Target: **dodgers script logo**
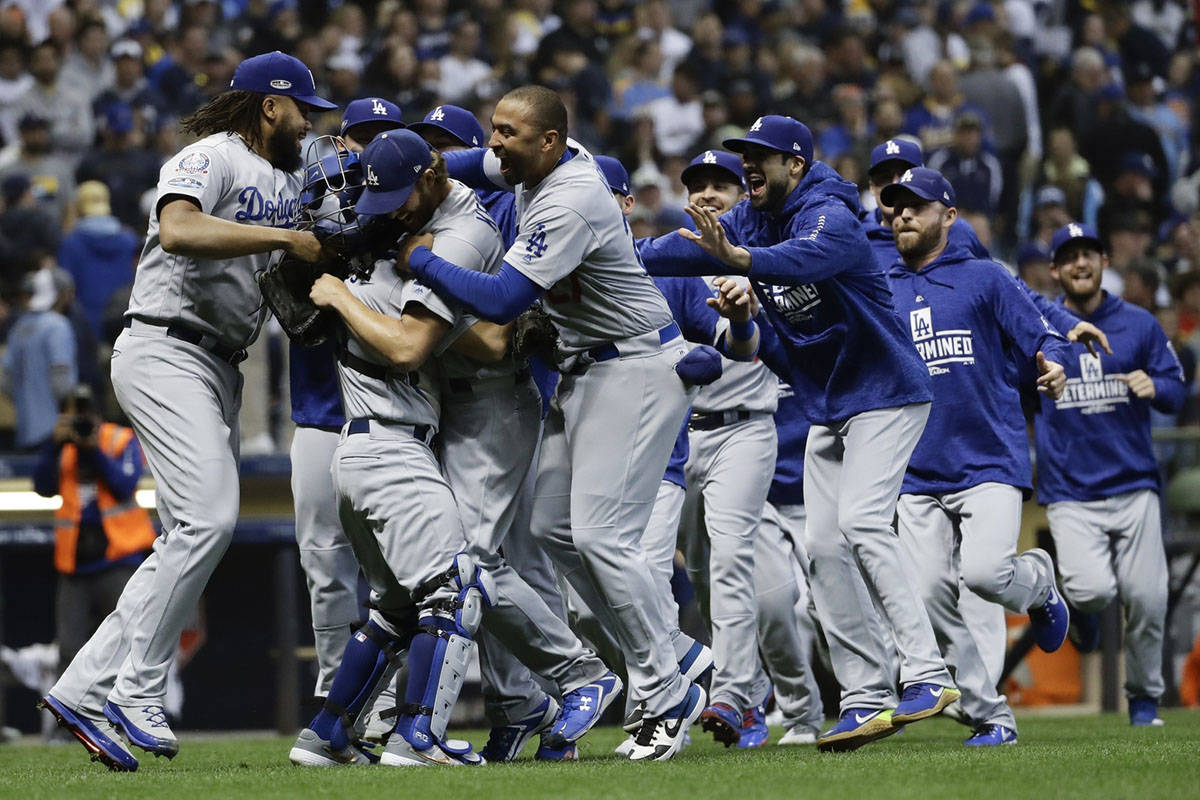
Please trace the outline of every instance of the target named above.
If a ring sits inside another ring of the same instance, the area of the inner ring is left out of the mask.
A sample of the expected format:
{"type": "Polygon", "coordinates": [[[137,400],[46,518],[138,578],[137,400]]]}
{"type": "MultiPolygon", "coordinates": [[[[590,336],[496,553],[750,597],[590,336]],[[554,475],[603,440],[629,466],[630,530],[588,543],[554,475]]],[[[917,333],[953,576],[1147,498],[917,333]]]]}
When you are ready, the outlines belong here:
{"type": "Polygon", "coordinates": [[[1128,404],[1130,400],[1128,386],[1116,376],[1106,376],[1100,356],[1094,356],[1085,351],[1078,354],[1080,377],[1068,379],[1062,396],[1054,403],[1059,410],[1078,408],[1082,414],[1110,413],[1115,410],[1118,404],[1128,404]]]}
{"type": "Polygon", "coordinates": [[[932,310],[929,306],[910,311],[910,333],[915,346],[927,365],[930,375],[948,374],[950,364],[974,365],[975,361],[973,347],[972,331],[968,329],[957,329],[935,330],[932,319],[932,310]]]}
{"type": "Polygon", "coordinates": [[[257,186],[250,186],[243,189],[237,197],[241,207],[234,215],[238,222],[259,222],[276,227],[289,226],[296,213],[299,200],[295,197],[265,198],[257,186]]]}

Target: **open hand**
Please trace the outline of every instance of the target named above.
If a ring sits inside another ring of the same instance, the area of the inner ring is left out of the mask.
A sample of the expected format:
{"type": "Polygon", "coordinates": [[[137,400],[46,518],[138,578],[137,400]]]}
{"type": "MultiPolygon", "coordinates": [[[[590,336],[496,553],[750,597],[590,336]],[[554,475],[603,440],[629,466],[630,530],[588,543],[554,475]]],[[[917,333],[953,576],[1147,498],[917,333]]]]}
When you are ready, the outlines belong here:
{"type": "Polygon", "coordinates": [[[704,251],[723,262],[737,271],[745,273],[750,269],[751,257],[746,249],[732,245],[729,241],[716,213],[691,202],[685,209],[696,225],[697,231],[682,228],[678,229],[679,235],[699,245],[704,251]]]}
{"type": "Polygon", "coordinates": [[[1056,400],[1060,398],[1065,387],[1066,379],[1065,371],[1061,364],[1047,360],[1043,352],[1039,351],[1036,356],[1039,375],[1037,382],[1037,388],[1040,393],[1046,394],[1052,399],[1056,400]]]}

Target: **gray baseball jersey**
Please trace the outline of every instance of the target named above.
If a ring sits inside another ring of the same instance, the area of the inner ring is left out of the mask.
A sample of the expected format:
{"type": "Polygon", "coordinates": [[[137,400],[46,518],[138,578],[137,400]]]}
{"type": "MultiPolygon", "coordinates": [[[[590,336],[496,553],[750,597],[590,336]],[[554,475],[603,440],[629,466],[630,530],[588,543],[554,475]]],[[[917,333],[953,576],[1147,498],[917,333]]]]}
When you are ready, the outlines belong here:
{"type": "MultiPolygon", "coordinates": [[[[439,377],[435,362],[430,360],[416,373],[396,372],[387,376],[386,380],[379,380],[339,363],[338,370],[346,419],[370,417],[386,421],[429,425],[437,428],[440,415],[439,377]]],[[[377,268],[370,279],[363,281],[352,277],[345,282],[353,295],[372,310],[394,318],[401,316],[405,303],[416,301],[433,306],[437,301],[427,299],[432,293],[396,275],[392,270],[377,268]]],[[[352,354],[374,364],[386,366],[384,359],[350,335],[346,346],[352,354]]]]}
{"type": "Polygon", "coordinates": [[[558,330],[564,351],[577,352],[602,344],[658,330],[673,321],[668,305],[642,266],[627,223],[589,153],[573,142],[568,142],[575,156],[555,169],[535,187],[516,186],[515,208],[518,220],[518,236],[503,259],[545,290],[544,307],[558,330]]]}
{"type": "MultiPolygon", "coordinates": [[[[272,252],[222,259],[199,259],[165,252],[160,245],[158,213],[150,216],[147,238],[135,277],[128,313],[159,321],[181,321],[213,335],[229,347],[245,347],[256,339],[266,312],[254,275],[268,266],[272,252]]],[[[155,203],[172,194],[195,199],[204,213],[242,224],[291,228],[297,209],[302,175],[273,168],[269,161],[253,152],[241,137],[233,133],[216,133],[188,146],[161,167],[155,203]]]]}

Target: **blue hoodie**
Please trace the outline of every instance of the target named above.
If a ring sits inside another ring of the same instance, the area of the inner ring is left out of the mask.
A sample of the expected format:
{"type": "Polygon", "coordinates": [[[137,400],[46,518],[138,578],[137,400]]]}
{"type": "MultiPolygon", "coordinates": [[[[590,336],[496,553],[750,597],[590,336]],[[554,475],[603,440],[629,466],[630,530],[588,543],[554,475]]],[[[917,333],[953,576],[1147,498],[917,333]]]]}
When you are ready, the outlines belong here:
{"type": "Polygon", "coordinates": [[[76,297],[95,336],[103,336],[101,326],[104,312],[115,291],[132,283],[136,264],[142,245],[142,239],[111,215],[83,217],[62,240],[58,254],[59,264],[71,274],[75,283],[76,297]]]}
{"type": "Polygon", "coordinates": [[[898,313],[907,323],[914,343],[932,376],[934,398],[925,430],[909,462],[901,492],[912,494],[943,494],[995,481],[1030,491],[1032,484],[1026,430],[1018,389],[1008,370],[1010,346],[1018,349],[1027,362],[1033,361],[1040,349],[1048,360],[1063,364],[1071,358],[1069,343],[1049,325],[1001,265],[993,261],[973,258],[969,251],[950,245],[937,260],[915,272],[898,259],[888,273],[898,313]]]}
{"type": "Polygon", "coordinates": [[[781,385],[777,411],[774,416],[778,442],[775,474],[768,494],[768,501],[776,506],[803,505],[803,479],[805,451],[810,425],[805,417],[803,399],[787,385],[781,385]]]}
{"type": "MultiPolygon", "coordinates": [[[[804,399],[807,417],[813,424],[831,424],[867,411],[929,401],[931,397],[928,374],[895,313],[885,275],[877,264],[859,219],[858,190],[827,165],[817,160],[787,199],[779,216],[753,209],[747,199],[719,218],[731,243],[748,248],[752,258],[749,275],[762,302],[767,321],[777,331],[790,366],[788,381],[804,399]]],[[[656,240],[641,253],[648,272],[659,275],[727,274],[729,268],[674,232],[656,240]]]]}
{"type": "Polygon", "coordinates": [[[340,428],[345,421],[336,364],[339,348],[336,341],[331,340],[312,348],[305,348],[291,343],[289,353],[290,400],[292,408],[291,419],[297,425],[327,428],[340,428]]]}
{"type": "Polygon", "coordinates": [[[1138,489],[1159,489],[1159,473],[1151,442],[1150,409],[1175,414],[1187,398],[1182,368],[1168,339],[1151,313],[1106,293],[1099,307],[1085,318],[1106,332],[1115,355],[1100,353],[1099,362],[1080,344],[1071,345],[1072,355],[1065,364],[1068,381],[1063,397],[1056,402],[1043,397],[1035,422],[1038,463],[1038,501],[1043,504],[1064,501],[1095,501],[1138,489]],[[1139,399],[1116,377],[1141,369],[1153,379],[1156,395],[1152,400],[1139,399]]]}

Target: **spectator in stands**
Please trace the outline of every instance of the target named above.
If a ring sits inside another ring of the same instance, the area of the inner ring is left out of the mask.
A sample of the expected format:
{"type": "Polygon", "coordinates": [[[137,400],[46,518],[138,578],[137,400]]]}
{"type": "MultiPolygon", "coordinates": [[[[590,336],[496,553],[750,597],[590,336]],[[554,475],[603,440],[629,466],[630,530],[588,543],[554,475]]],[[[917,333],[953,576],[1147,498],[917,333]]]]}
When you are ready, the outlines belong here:
{"type": "Polygon", "coordinates": [[[1128,102],[1127,108],[1131,118],[1154,129],[1158,134],[1167,164],[1168,180],[1172,181],[1179,177],[1181,168],[1189,146],[1189,130],[1186,119],[1182,118],[1159,97],[1155,85],[1155,76],[1148,64],[1138,62],[1126,69],[1125,80],[1128,102]]]}
{"type": "Polygon", "coordinates": [[[70,323],[57,309],[60,295],[51,270],[37,270],[26,275],[19,288],[15,304],[17,317],[8,337],[0,374],[0,383],[11,398],[16,412],[16,445],[18,449],[33,450],[42,446],[53,434],[60,402],[78,382],[76,342],[70,323]]]}
{"type": "Polygon", "coordinates": [[[1158,267],[1153,261],[1146,259],[1131,263],[1125,271],[1122,299],[1127,302],[1140,307],[1152,313],[1156,312],[1159,306],[1158,299],[1158,294],[1161,282],[1158,267]]]}
{"type": "Polygon", "coordinates": [[[1041,181],[1056,186],[1065,194],[1065,204],[1069,219],[1080,220],[1090,225],[1098,225],[1097,215],[1099,207],[1103,200],[1103,192],[1098,181],[1093,176],[1091,166],[1078,152],[1076,138],[1070,127],[1063,126],[1052,129],[1048,137],[1047,156],[1041,167],[1041,181]]]}
{"type": "Polygon", "coordinates": [[[31,184],[33,196],[39,206],[48,212],[60,228],[68,221],[69,204],[75,187],[74,175],[77,158],[52,149],[51,121],[40,112],[29,111],[24,114],[18,124],[20,135],[19,141],[0,151],[0,180],[18,174],[27,176],[31,184]]]}
{"type": "Polygon", "coordinates": [[[728,69],[724,56],[724,27],[719,17],[715,14],[705,14],[697,20],[692,30],[692,48],[684,62],[692,67],[693,73],[701,79],[703,89],[723,90],[728,78],[728,69]]]}
{"type": "Polygon", "coordinates": [[[1095,115],[1094,110],[1095,97],[1109,80],[1103,56],[1097,49],[1090,47],[1080,47],[1074,53],[1071,60],[1070,79],[1062,85],[1055,95],[1046,119],[1051,128],[1068,127],[1077,141],[1091,129],[1095,115]]]}
{"type": "Polygon", "coordinates": [[[931,153],[926,162],[927,166],[942,173],[955,190],[955,195],[960,214],[973,213],[991,216],[998,213],[1003,183],[1002,169],[997,157],[983,149],[983,122],[977,113],[967,112],[960,115],[955,122],[953,141],[950,147],[931,153]]]}
{"type": "Polygon", "coordinates": [[[1102,215],[1102,231],[1108,243],[1110,266],[1104,272],[1105,290],[1118,297],[1123,294],[1123,281],[1128,268],[1148,257],[1154,241],[1154,222],[1149,210],[1133,205],[1120,205],[1114,202],[1105,205],[1106,214],[1102,215]]]}
{"type": "Polygon", "coordinates": [[[685,63],[677,67],[672,80],[671,95],[648,103],[645,108],[654,124],[655,143],[659,153],[668,156],[683,156],[693,151],[696,143],[704,132],[703,108],[700,99],[700,82],[692,67],[685,63]]]}
{"type": "Polygon", "coordinates": [[[108,189],[102,182],[91,180],[80,184],[76,197],[78,221],[73,229],[63,237],[58,256],[59,264],[70,273],[75,283],[77,297],[89,326],[97,337],[102,336],[102,315],[114,292],[132,282],[136,262],[142,246],[142,239],[112,215],[108,189]]]}
{"type": "Polygon", "coordinates": [[[1051,184],[1040,187],[1034,197],[1033,210],[1033,227],[1031,238],[1046,250],[1048,259],[1053,233],[1073,219],[1067,207],[1066,193],[1058,186],[1051,184]]]}
{"type": "Polygon", "coordinates": [[[16,101],[32,87],[34,81],[27,71],[26,48],[19,42],[0,39],[0,139],[6,145],[18,140],[17,124],[19,116],[15,108],[16,101]]]}
{"type": "Polygon", "coordinates": [[[3,198],[4,210],[0,217],[0,235],[9,242],[10,253],[18,259],[27,258],[38,252],[56,252],[59,246],[61,226],[54,214],[36,201],[29,176],[19,172],[0,179],[0,194],[3,198]]]}
{"type": "Polygon", "coordinates": [[[480,25],[472,18],[462,18],[454,25],[448,52],[439,61],[438,97],[443,102],[460,105],[472,103],[483,97],[495,94],[492,68],[478,57],[481,42],[480,25]]]}
{"type": "Polygon", "coordinates": [[[818,137],[819,157],[826,162],[832,162],[844,155],[869,149],[874,144],[876,137],[867,113],[866,98],[863,91],[858,85],[844,84],[835,88],[833,92],[834,101],[837,112],[837,121],[832,125],[827,127],[818,137]]]}
{"type": "Polygon", "coordinates": [[[421,121],[426,110],[438,102],[434,92],[419,80],[419,65],[413,47],[401,41],[388,42],[364,72],[364,96],[380,96],[391,100],[401,107],[406,123],[421,121]]]}
{"type": "Polygon", "coordinates": [[[965,111],[974,111],[982,117],[979,109],[966,103],[958,87],[958,71],[948,59],[936,63],[930,71],[928,91],[921,102],[906,113],[904,132],[919,138],[926,153],[951,146],[955,121],[965,111]]]}
{"type": "Polygon", "coordinates": [[[166,102],[168,112],[175,116],[181,116],[199,107],[204,101],[199,85],[204,82],[203,74],[204,58],[208,51],[208,31],[201,26],[189,25],[179,29],[167,44],[167,51],[146,74],[149,84],[166,102]]]}
{"type": "Polygon", "coordinates": [[[827,88],[842,84],[855,84],[865,90],[873,89],[876,83],[877,75],[873,67],[873,58],[867,49],[863,36],[855,29],[846,25],[834,31],[824,44],[827,58],[827,88]]]}
{"type": "Polygon", "coordinates": [[[143,470],[142,452],[132,430],[101,419],[91,388],[82,384],[64,398],[50,440],[43,444],[33,478],[34,490],[44,497],[61,496],[62,504],[55,512],[54,567],[59,576],[54,607],[60,670],[66,666],[115,605],[125,584],[146,556],[156,535],[148,513],[135,502],[135,492],[143,470]]]}
{"type": "Polygon", "coordinates": [[[1049,300],[1055,300],[1061,293],[1061,288],[1051,273],[1051,252],[1048,244],[1036,240],[1023,245],[1017,250],[1016,264],[1020,278],[1032,289],[1049,300]]]}
{"type": "Polygon", "coordinates": [[[85,155],[75,176],[77,182],[101,181],[108,187],[112,212],[122,224],[140,235],[145,232],[148,219],[141,206],[144,195],[156,186],[161,159],[151,150],[146,148],[142,124],[130,107],[123,103],[114,103],[105,109],[100,146],[85,155]]]}
{"type": "Polygon", "coordinates": [[[660,85],[665,85],[670,79],[676,66],[686,58],[692,47],[692,40],[687,34],[675,27],[678,20],[672,18],[672,6],[664,0],[653,0],[639,5],[639,27],[637,38],[642,41],[654,41],[659,45],[661,56],[661,70],[657,77],[660,85]]]}
{"type": "Polygon", "coordinates": [[[79,91],[91,102],[115,82],[115,71],[108,54],[109,39],[105,24],[97,18],[88,18],[80,26],[75,36],[76,50],[64,58],[61,73],[62,83],[79,91]]]}
{"type": "Polygon", "coordinates": [[[1166,77],[1170,51],[1154,33],[1133,20],[1127,2],[1117,2],[1113,0],[1106,0],[1098,5],[1109,36],[1117,43],[1122,62],[1127,66],[1143,63],[1150,67],[1154,75],[1166,77]]]}
{"type": "Polygon", "coordinates": [[[1126,108],[1123,89],[1118,84],[1111,84],[1103,88],[1095,100],[1093,124],[1079,141],[1081,154],[1088,160],[1096,177],[1107,191],[1123,165],[1120,156],[1132,152],[1144,153],[1151,156],[1155,171],[1154,188],[1157,196],[1166,197],[1167,162],[1157,132],[1149,126],[1132,118],[1126,108]]]}
{"type": "Polygon", "coordinates": [[[30,72],[35,82],[14,104],[19,120],[30,114],[48,120],[50,125],[50,146],[59,153],[78,157],[93,141],[95,131],[90,98],[86,93],[86,87],[75,86],[62,77],[59,49],[51,42],[47,41],[35,46],[30,55],[30,72]]]}
{"type": "Polygon", "coordinates": [[[777,86],[775,92],[782,111],[803,122],[816,132],[833,121],[835,114],[831,95],[826,89],[826,61],[824,53],[820,49],[804,43],[795,43],[786,47],[783,52],[783,63],[786,80],[777,86]]]}
{"type": "Polygon", "coordinates": [[[629,54],[629,66],[614,80],[612,113],[615,118],[627,120],[644,104],[669,95],[670,91],[661,77],[663,62],[662,49],[658,39],[638,40],[629,54]]]}
{"type": "Polygon", "coordinates": [[[166,105],[162,97],[150,87],[145,75],[142,46],[134,39],[123,39],[115,42],[111,49],[114,79],[112,85],[98,96],[93,104],[93,110],[103,133],[107,110],[114,105],[123,104],[132,109],[139,131],[154,130],[166,105]]]}

